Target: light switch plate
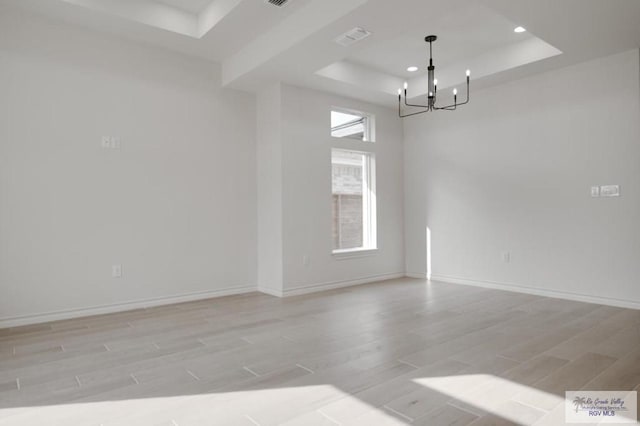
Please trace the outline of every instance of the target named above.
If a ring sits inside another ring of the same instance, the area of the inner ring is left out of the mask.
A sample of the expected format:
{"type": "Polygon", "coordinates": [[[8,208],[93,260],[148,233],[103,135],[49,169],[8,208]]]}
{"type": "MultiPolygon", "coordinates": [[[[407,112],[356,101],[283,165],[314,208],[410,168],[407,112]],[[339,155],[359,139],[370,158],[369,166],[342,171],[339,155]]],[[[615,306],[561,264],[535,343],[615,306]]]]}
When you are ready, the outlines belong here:
{"type": "Polygon", "coordinates": [[[600,195],[600,187],[598,186],[592,186],[591,189],[591,197],[599,197],[600,195]]]}
{"type": "Polygon", "coordinates": [[[600,187],[600,196],[603,197],[616,197],[620,196],[620,189],[619,185],[604,185],[600,187]]]}

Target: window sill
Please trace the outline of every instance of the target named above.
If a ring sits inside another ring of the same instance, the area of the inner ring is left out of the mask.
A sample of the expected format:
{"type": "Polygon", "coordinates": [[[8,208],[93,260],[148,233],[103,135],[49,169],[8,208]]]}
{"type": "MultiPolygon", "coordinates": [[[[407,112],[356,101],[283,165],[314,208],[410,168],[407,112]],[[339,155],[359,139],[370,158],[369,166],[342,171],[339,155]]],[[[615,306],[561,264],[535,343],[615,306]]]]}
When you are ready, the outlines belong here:
{"type": "Polygon", "coordinates": [[[361,248],[356,249],[336,250],[332,252],[332,256],[337,260],[341,260],[373,256],[377,254],[379,248],[369,248],[365,249],[361,248]]]}

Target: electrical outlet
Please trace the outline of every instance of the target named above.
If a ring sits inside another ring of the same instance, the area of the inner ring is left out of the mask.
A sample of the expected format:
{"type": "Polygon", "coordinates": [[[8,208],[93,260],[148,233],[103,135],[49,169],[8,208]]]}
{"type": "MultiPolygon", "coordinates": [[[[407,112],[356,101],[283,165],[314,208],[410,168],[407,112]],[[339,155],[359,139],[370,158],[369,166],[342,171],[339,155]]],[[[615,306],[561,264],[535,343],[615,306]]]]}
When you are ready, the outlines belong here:
{"type": "Polygon", "coordinates": [[[510,252],[506,251],[502,253],[502,258],[504,263],[510,263],[511,259],[511,257],[510,252]]]}
{"type": "Polygon", "coordinates": [[[598,186],[592,186],[591,189],[591,197],[595,198],[600,197],[600,187],[598,186]]]}
{"type": "Polygon", "coordinates": [[[112,268],[112,277],[115,278],[121,278],[122,276],[122,265],[113,265],[112,268]]]}
{"type": "Polygon", "coordinates": [[[303,263],[303,265],[308,266],[310,262],[309,257],[308,255],[303,255],[302,261],[303,263]]]}

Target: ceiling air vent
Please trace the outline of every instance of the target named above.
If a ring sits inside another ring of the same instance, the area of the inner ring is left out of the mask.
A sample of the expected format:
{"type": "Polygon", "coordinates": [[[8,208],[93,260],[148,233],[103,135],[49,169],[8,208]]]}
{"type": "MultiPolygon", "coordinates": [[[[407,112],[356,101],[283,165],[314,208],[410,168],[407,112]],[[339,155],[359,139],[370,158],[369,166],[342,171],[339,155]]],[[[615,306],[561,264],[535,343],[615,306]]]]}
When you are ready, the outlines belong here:
{"type": "Polygon", "coordinates": [[[364,28],[357,27],[350,30],[336,38],[335,42],[341,45],[346,47],[358,42],[371,35],[371,32],[365,30],[364,28]]]}
{"type": "Polygon", "coordinates": [[[266,2],[267,3],[278,7],[282,7],[286,5],[289,1],[290,0],[265,0],[266,2]]]}

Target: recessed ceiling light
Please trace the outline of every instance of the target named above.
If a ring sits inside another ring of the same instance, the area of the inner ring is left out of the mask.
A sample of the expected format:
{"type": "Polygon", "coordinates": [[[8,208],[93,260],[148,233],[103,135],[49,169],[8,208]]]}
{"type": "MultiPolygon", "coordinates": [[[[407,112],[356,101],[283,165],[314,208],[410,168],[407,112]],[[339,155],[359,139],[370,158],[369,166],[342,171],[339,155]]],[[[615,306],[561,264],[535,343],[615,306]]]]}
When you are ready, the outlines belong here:
{"type": "Polygon", "coordinates": [[[410,72],[416,72],[418,69],[419,68],[415,66],[411,66],[407,68],[407,71],[410,72]]]}
{"type": "Polygon", "coordinates": [[[514,29],[515,34],[516,33],[522,33],[526,31],[525,27],[519,26],[514,29]]]}

